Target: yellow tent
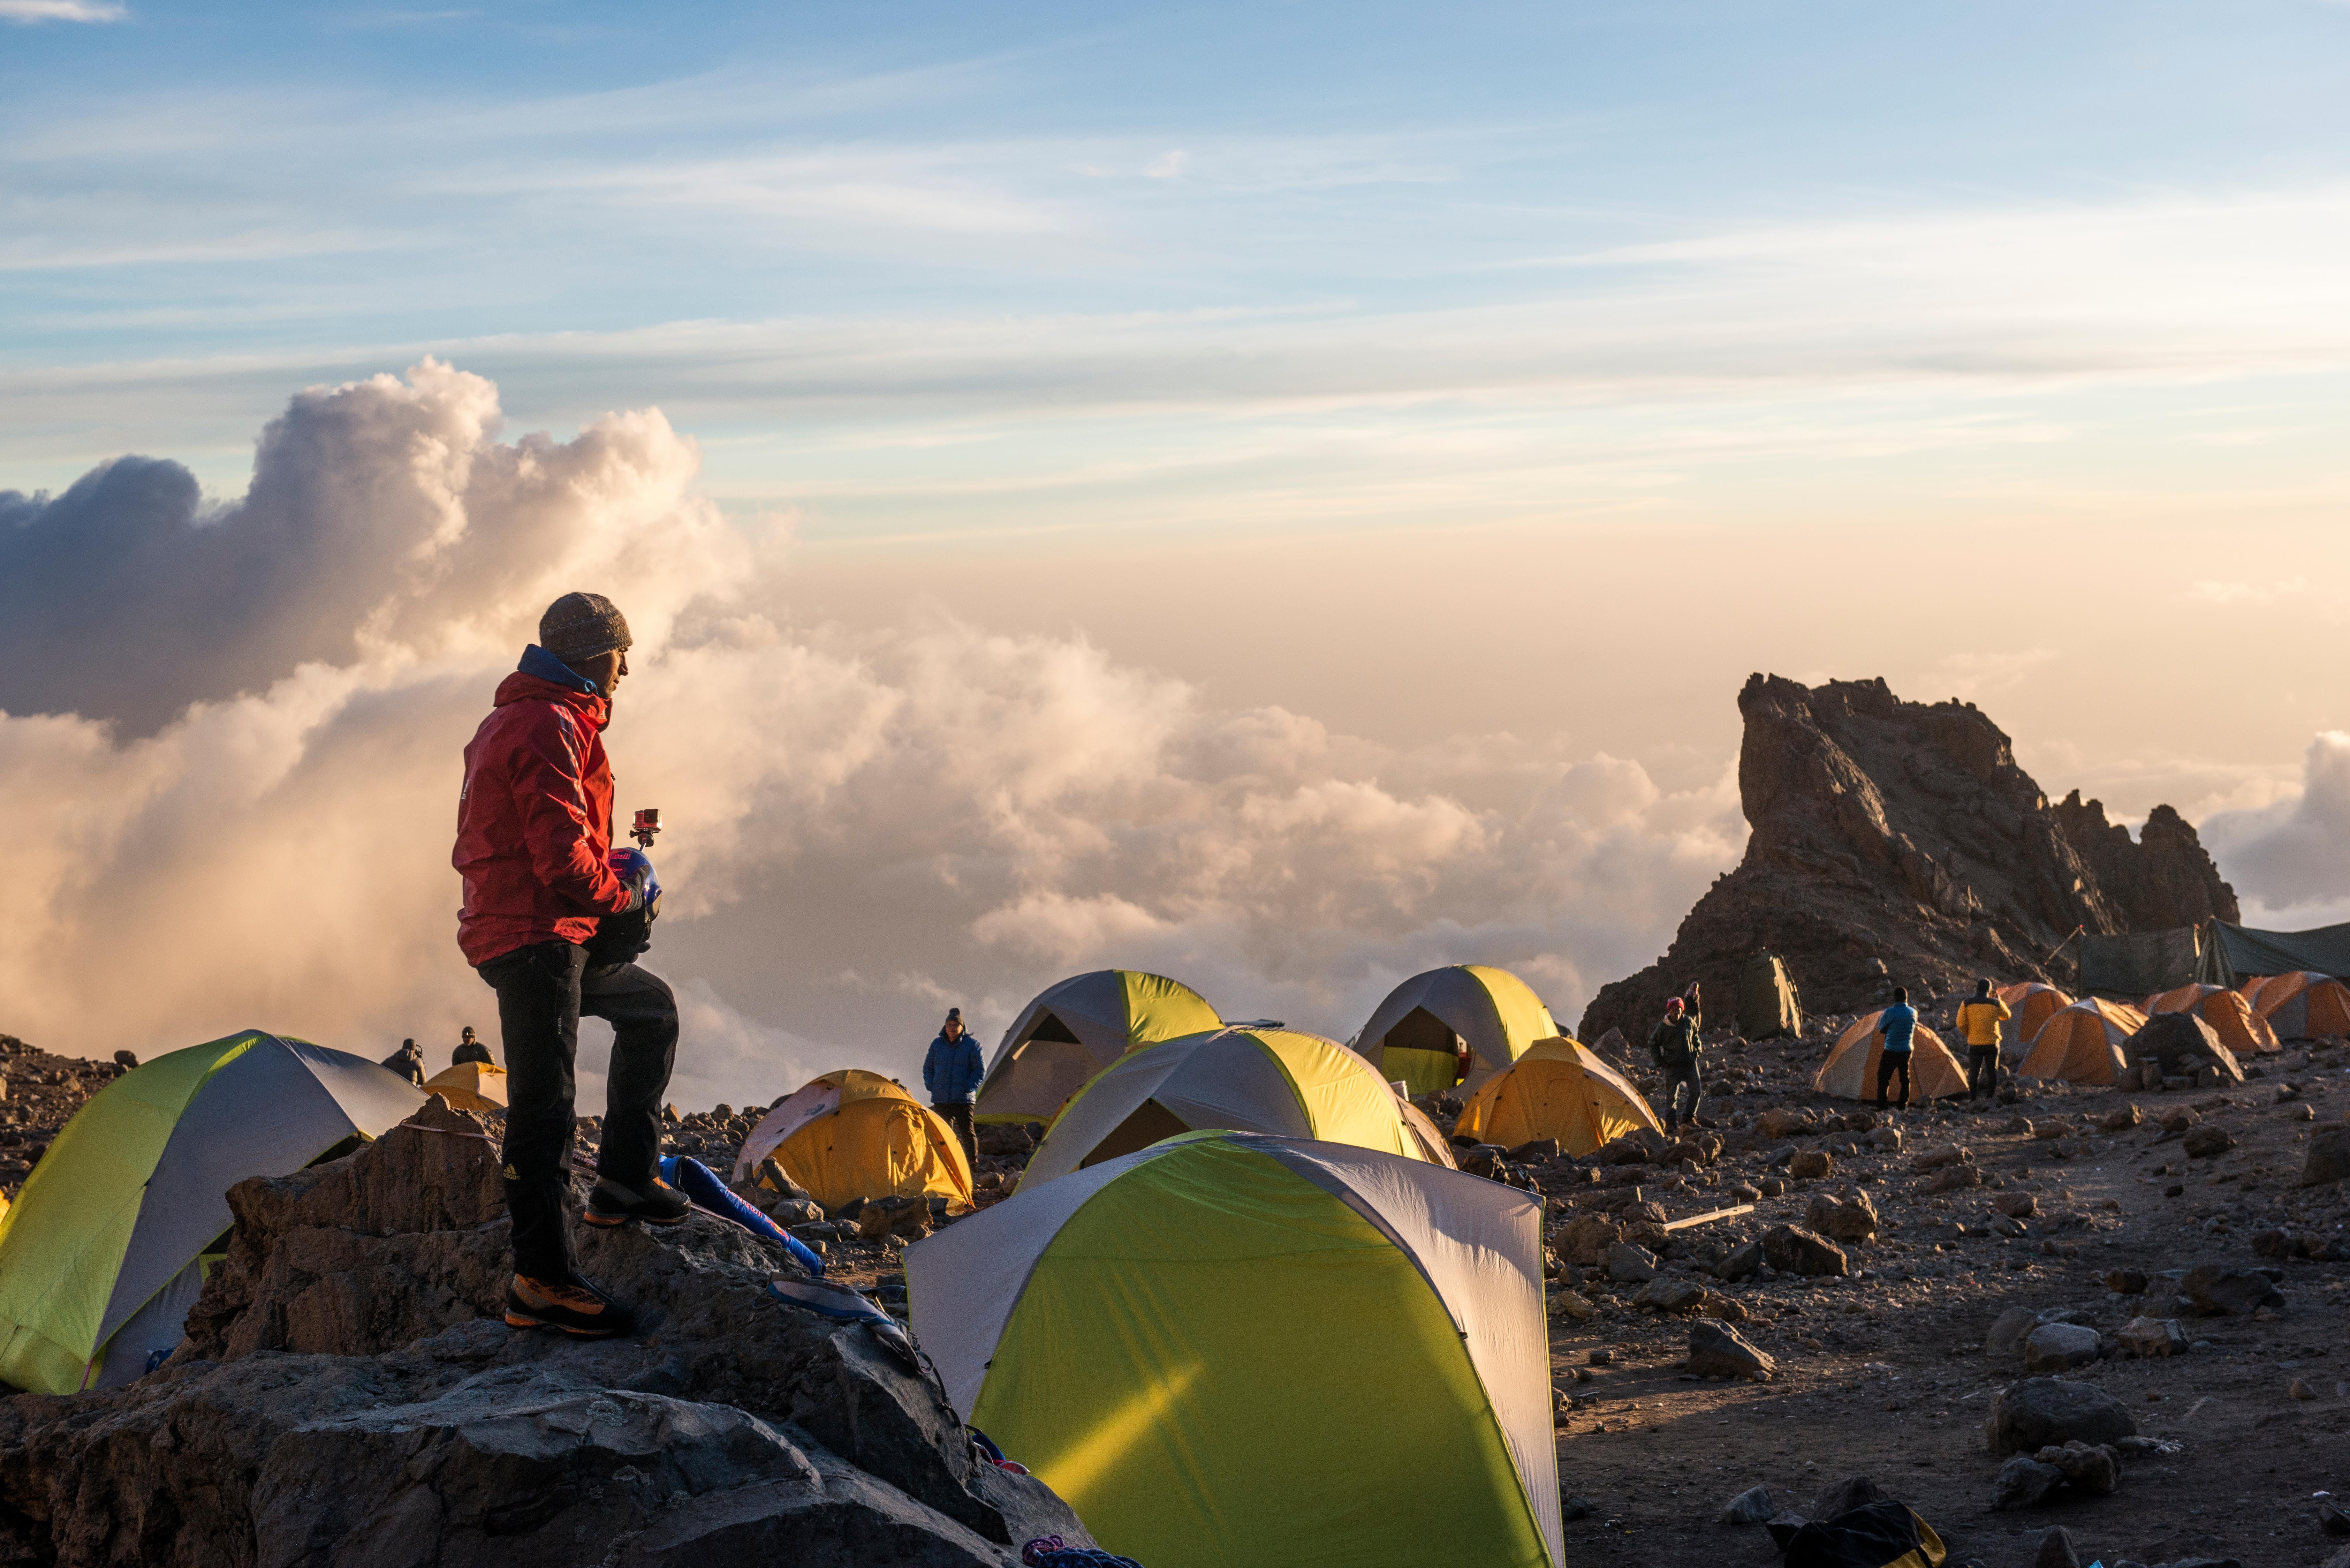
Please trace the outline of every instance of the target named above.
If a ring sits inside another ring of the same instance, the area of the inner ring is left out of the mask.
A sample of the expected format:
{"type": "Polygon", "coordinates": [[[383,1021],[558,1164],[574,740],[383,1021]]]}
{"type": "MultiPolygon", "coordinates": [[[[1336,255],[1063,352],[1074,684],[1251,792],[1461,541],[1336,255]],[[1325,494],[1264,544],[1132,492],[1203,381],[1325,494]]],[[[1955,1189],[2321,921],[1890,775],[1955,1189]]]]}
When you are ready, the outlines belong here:
{"type": "Polygon", "coordinates": [[[1356,1038],[1354,1048],[1374,1064],[1385,1080],[1403,1082],[1412,1096],[1452,1090],[1458,1083],[1472,1091],[1538,1041],[1559,1034],[1550,1012],[1530,987],[1508,971],[1483,965],[1454,965],[1414,975],[1392,990],[1356,1038]],[[1464,1043],[1469,1054],[1467,1075],[1460,1075],[1458,1053],[1464,1043]]]}
{"type": "Polygon", "coordinates": [[[2001,1039],[2003,1054],[2012,1058],[2027,1049],[2042,1025],[2054,1013],[2073,1004],[2073,998],[2052,985],[2034,981],[2012,984],[1999,988],[1997,994],[2011,1008],[2011,1016],[2001,1023],[2001,1039]]]}
{"type": "Polygon", "coordinates": [[[2213,984],[2189,984],[2148,998],[2141,1010],[2148,1015],[2176,1012],[2192,1012],[2201,1017],[2231,1052],[2241,1057],[2282,1050],[2273,1030],[2241,992],[2213,984]]]}
{"type": "Polygon", "coordinates": [[[1514,1063],[1488,1078],[1471,1097],[1457,1122],[1456,1132],[1489,1143],[1513,1147],[1540,1137],[1555,1137],[1566,1152],[1584,1157],[1619,1135],[1642,1127],[1661,1130],[1659,1120],[1635,1086],[1586,1046],[1568,1037],[1555,1037],[1533,1044],[1514,1063]]]}
{"type": "Polygon", "coordinates": [[[2014,1069],[2019,1075],[2095,1085],[2112,1085],[2127,1064],[2125,1044],[2147,1021],[2137,1008],[2093,997],[2057,1012],[2039,1029],[2024,1059],[2014,1069]]]}
{"type": "MultiPolygon", "coordinates": [[[[1874,1101],[1877,1096],[1877,1068],[1882,1054],[1882,1035],[1877,1024],[1882,1010],[1862,1015],[1846,1029],[1814,1075],[1814,1089],[1842,1097],[1874,1101]]],[[[1920,1023],[1914,1028],[1910,1093],[1911,1103],[1965,1095],[1970,1089],[1965,1071],[1952,1053],[1934,1032],[1920,1023]]]]}
{"type": "Polygon", "coordinates": [[[424,1086],[426,1093],[439,1095],[454,1108],[475,1112],[504,1111],[508,1106],[506,1070],[492,1064],[466,1063],[454,1064],[428,1079],[424,1086]]]}
{"type": "Polygon", "coordinates": [[[1415,1159],[1424,1155],[1401,1114],[1403,1103],[1362,1058],[1332,1041],[1303,1032],[1269,1028],[1225,1028],[1135,1049],[1090,1081],[1055,1120],[1024,1172],[1020,1191],[1188,1131],[1217,1129],[1267,1133],[1355,1145],[1415,1159]]]}
{"type": "Polygon", "coordinates": [[[989,1064],[975,1105],[975,1120],[983,1123],[1042,1122],[1052,1118],[1089,1079],[1131,1049],[1221,1027],[1222,1020],[1202,997],[1177,981],[1139,971],[1107,970],[1074,976],[1051,986],[1033,1000],[1015,1019],[989,1064]]]}
{"type": "Polygon", "coordinates": [[[959,1137],[942,1119],[919,1104],[896,1082],[879,1074],[850,1067],[820,1075],[771,1109],[745,1139],[733,1168],[733,1179],[743,1181],[771,1154],[789,1177],[828,1210],[859,1198],[942,1195],[967,1204],[972,1198],[972,1174],[959,1137]]]}

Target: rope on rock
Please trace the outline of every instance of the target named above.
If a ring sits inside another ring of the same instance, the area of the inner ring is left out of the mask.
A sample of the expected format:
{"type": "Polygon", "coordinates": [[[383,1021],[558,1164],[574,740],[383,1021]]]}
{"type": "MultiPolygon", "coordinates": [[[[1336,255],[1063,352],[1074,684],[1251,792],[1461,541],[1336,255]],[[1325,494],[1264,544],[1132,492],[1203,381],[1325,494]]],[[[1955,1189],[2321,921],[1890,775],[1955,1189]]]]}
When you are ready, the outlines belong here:
{"type": "Polygon", "coordinates": [[[1031,1539],[1022,1548],[1021,1562],[1027,1568],[1143,1568],[1136,1560],[1094,1549],[1066,1546],[1058,1535],[1031,1539]]]}

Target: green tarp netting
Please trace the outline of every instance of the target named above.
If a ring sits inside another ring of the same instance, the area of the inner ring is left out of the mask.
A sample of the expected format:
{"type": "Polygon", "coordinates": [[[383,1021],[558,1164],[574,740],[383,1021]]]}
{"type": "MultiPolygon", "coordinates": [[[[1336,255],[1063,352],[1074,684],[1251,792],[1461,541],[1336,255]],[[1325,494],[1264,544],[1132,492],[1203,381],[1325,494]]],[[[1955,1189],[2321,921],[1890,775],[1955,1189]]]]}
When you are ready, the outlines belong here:
{"type": "Polygon", "coordinates": [[[2085,935],[2082,940],[2081,989],[2089,994],[2134,1001],[2158,992],[2193,982],[2235,987],[2246,977],[2310,971],[2350,980],[2350,923],[2298,932],[2268,931],[2214,920],[2203,926],[2109,936],[2085,935]]]}

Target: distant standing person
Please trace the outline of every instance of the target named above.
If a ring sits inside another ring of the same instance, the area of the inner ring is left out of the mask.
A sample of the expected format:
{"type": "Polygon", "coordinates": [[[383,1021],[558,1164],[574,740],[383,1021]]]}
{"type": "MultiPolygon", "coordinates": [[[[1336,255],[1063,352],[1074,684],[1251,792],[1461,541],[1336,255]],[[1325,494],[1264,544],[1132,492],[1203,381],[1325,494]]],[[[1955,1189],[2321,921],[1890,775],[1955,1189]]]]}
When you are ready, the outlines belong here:
{"type": "Polygon", "coordinates": [[[2012,1016],[2008,1005],[1993,994],[1991,980],[1979,980],[1975,995],[1957,1009],[1956,1025],[1967,1043],[1970,1104],[1979,1099],[1988,1100],[1996,1091],[1999,1075],[2000,1024],[2012,1016]]]}
{"type": "Polygon", "coordinates": [[[422,1053],[416,1041],[411,1038],[403,1040],[400,1049],[381,1061],[380,1065],[421,1087],[426,1080],[422,1068],[422,1053]]]}
{"type": "Polygon", "coordinates": [[[475,1029],[471,1025],[463,1027],[460,1044],[452,1050],[452,1065],[477,1064],[494,1066],[494,1060],[488,1047],[479,1040],[475,1029]]]}
{"type": "Polygon", "coordinates": [[[1908,1108],[1912,1090],[1911,1059],[1918,1015],[1908,1003],[1907,988],[1897,986],[1892,992],[1893,1002],[1879,1014],[1878,1024],[1882,1045],[1876,1080],[1877,1105],[1879,1109],[1888,1109],[1887,1092],[1892,1076],[1898,1072],[1901,1084],[1900,1108],[1908,1108]]]}
{"type": "Polygon", "coordinates": [[[1702,1096],[1701,1069],[1701,1016],[1699,1011],[1699,986],[1692,982],[1685,994],[1667,1000],[1663,1020],[1652,1030],[1648,1047],[1666,1078],[1664,1122],[1666,1131],[1674,1132],[1684,1120],[1696,1126],[1702,1096]],[[1689,1090],[1686,1109],[1680,1105],[1682,1088],[1689,1090]]]}
{"type": "Polygon", "coordinates": [[[965,1032],[959,1007],[949,1010],[940,1033],[928,1048],[923,1069],[923,1082],[936,1113],[954,1129],[971,1163],[975,1166],[977,1158],[973,1121],[974,1101],[985,1070],[978,1048],[965,1032]]]}

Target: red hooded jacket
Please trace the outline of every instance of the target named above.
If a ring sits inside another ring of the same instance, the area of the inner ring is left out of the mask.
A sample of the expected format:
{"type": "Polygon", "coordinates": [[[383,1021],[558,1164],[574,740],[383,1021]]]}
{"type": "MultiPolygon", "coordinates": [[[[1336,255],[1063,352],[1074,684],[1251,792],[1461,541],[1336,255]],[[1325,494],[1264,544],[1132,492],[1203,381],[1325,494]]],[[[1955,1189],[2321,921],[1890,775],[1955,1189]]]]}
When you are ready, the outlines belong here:
{"type": "Polygon", "coordinates": [[[464,880],[457,940],[465,957],[474,967],[525,946],[555,940],[585,944],[601,915],[626,911],[634,895],[608,867],[615,782],[599,734],[610,713],[606,698],[518,670],[505,677],[495,692],[494,707],[464,751],[465,768],[452,863],[464,880]]]}

